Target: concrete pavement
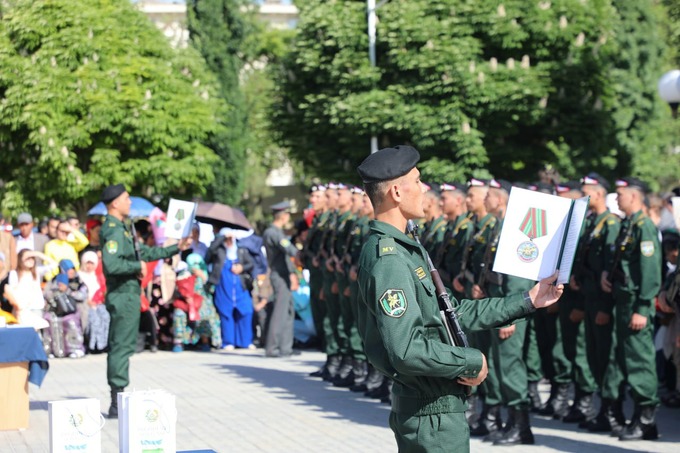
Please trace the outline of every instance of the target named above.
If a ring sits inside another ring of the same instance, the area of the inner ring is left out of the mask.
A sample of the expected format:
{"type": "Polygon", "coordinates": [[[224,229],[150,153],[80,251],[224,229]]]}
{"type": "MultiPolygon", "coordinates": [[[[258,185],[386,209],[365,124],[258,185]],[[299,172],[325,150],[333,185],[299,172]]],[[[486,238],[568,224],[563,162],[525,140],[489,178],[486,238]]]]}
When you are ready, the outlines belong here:
{"type": "MultiPolygon", "coordinates": [[[[177,396],[177,447],[179,451],[209,449],[219,452],[304,452],[309,451],[360,452],[383,452],[396,451],[396,445],[387,424],[390,407],[306,376],[324,362],[322,353],[305,351],[301,355],[286,359],[266,359],[259,351],[248,351],[201,353],[187,351],[179,354],[167,352],[137,354],[131,360],[131,381],[137,389],[164,389],[177,396]]],[[[50,369],[42,388],[30,387],[30,427],[23,431],[0,431],[0,452],[49,452],[47,401],[77,398],[99,398],[102,412],[108,409],[109,398],[105,375],[106,355],[95,355],[77,359],[50,360],[50,369]]],[[[606,453],[639,451],[660,452],[680,452],[680,411],[661,408],[659,415],[659,427],[663,437],[659,441],[623,443],[608,436],[584,433],[572,425],[536,417],[532,418],[537,445],[530,447],[493,447],[476,439],[471,442],[472,452],[601,452],[606,453]]],[[[102,430],[102,452],[118,452],[118,421],[108,419],[102,430]]]]}

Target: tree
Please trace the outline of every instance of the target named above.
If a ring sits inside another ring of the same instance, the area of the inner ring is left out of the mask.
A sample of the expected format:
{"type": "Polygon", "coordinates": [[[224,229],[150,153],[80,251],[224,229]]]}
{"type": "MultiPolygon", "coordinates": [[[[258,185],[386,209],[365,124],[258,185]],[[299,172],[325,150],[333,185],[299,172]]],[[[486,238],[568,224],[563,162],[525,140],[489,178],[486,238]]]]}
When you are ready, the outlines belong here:
{"type": "Polygon", "coordinates": [[[98,199],[101,189],[111,183],[123,182],[133,192],[149,195],[155,193],[188,197],[204,193],[214,179],[215,154],[208,144],[225,129],[221,118],[227,107],[218,99],[215,81],[192,49],[175,51],[152,23],[127,0],[57,0],[49,1],[17,0],[4,2],[0,30],[0,171],[3,210],[12,214],[25,210],[44,215],[50,208],[66,211],[74,207],[80,213],[98,199]]]}
{"type": "Polygon", "coordinates": [[[203,56],[208,66],[218,79],[220,86],[220,95],[231,108],[227,119],[228,125],[223,134],[215,137],[214,146],[220,159],[215,168],[216,180],[211,192],[212,198],[231,204],[240,203],[243,191],[246,149],[250,140],[245,97],[240,80],[242,70],[252,53],[256,31],[256,25],[250,8],[251,2],[244,0],[192,0],[187,2],[188,22],[191,43],[203,56]]]}
{"type": "Polygon", "coordinates": [[[376,134],[381,146],[412,142],[422,153],[424,178],[453,179],[489,175],[510,179],[535,179],[537,170],[547,163],[555,164],[562,174],[574,178],[594,169],[611,177],[631,172],[648,175],[646,167],[651,160],[641,154],[657,157],[667,136],[659,118],[660,106],[652,79],[663,63],[664,47],[650,3],[619,0],[564,0],[540,2],[484,0],[392,0],[378,10],[377,67],[372,68],[368,62],[365,2],[357,0],[305,1],[295,2],[300,8],[299,32],[278,73],[278,100],[273,122],[280,142],[311,170],[326,178],[356,180],[355,166],[369,153],[369,136],[376,134]]]}

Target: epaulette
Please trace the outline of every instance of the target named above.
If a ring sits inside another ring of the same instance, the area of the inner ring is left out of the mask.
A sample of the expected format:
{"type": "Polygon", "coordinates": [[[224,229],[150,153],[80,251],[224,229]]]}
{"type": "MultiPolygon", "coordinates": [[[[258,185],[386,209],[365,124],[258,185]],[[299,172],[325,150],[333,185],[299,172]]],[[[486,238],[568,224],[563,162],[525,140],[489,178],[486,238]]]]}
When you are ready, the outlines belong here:
{"type": "Polygon", "coordinates": [[[384,237],[379,240],[378,245],[378,255],[379,257],[387,255],[392,255],[397,254],[396,244],[393,237],[384,237]]]}

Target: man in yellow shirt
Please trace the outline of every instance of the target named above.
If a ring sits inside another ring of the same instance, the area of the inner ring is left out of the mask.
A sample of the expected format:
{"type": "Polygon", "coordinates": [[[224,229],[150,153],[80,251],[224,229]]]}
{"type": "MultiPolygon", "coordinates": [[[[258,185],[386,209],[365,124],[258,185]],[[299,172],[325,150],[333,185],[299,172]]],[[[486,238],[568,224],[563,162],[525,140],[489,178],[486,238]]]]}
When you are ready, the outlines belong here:
{"type": "MultiPolygon", "coordinates": [[[[73,228],[68,221],[61,221],[57,227],[57,237],[46,244],[44,253],[56,262],[60,262],[64,258],[72,261],[77,271],[79,268],[79,264],[78,253],[84,249],[89,243],[87,237],[78,230],[73,228]]],[[[45,274],[46,280],[50,280],[60,272],[58,268],[45,274]]]]}

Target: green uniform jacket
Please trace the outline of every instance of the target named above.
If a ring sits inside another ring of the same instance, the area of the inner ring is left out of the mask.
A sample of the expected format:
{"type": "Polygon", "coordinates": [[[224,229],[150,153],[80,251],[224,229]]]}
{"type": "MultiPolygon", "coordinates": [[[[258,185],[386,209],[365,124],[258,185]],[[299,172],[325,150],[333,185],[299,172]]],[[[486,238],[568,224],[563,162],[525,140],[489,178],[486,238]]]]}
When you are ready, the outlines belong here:
{"type": "MultiPolygon", "coordinates": [[[[451,278],[454,278],[460,274],[463,256],[466,245],[474,232],[473,224],[469,215],[466,213],[457,217],[454,221],[449,223],[445,237],[449,238],[442,244],[443,250],[443,259],[440,266],[446,271],[451,278]]],[[[449,286],[452,283],[448,282],[449,286]]]]}
{"type": "Polygon", "coordinates": [[[421,243],[431,256],[434,257],[438,249],[443,241],[446,230],[447,224],[446,220],[443,215],[432,220],[432,222],[428,225],[427,229],[422,236],[422,239],[421,243]]]}
{"type": "MultiPolygon", "coordinates": [[[[632,227],[632,233],[624,248],[619,266],[626,277],[624,282],[615,281],[614,288],[614,293],[618,303],[631,303],[633,312],[647,317],[653,308],[653,300],[659,292],[661,284],[661,255],[657,228],[649,218],[643,212],[639,211],[623,221],[621,227],[622,233],[618,236],[623,236],[623,232],[632,227]]],[[[617,241],[616,247],[622,246],[620,237],[617,241]]],[[[613,252],[611,256],[613,261],[613,252]]]]}
{"type": "MultiPolygon", "coordinates": [[[[436,413],[462,412],[466,409],[463,387],[455,381],[459,377],[474,377],[479,373],[482,363],[482,355],[477,349],[452,346],[449,342],[447,332],[440,315],[434,286],[427,267],[424,249],[410,237],[387,223],[371,220],[369,234],[359,260],[358,328],[364,343],[367,357],[376,368],[394,380],[393,393],[393,412],[420,415],[436,413]]],[[[464,330],[488,329],[534,312],[534,306],[521,294],[503,299],[488,299],[484,301],[452,300],[464,330]]]]}
{"type": "Polygon", "coordinates": [[[305,268],[312,270],[314,267],[312,263],[313,259],[318,252],[323,234],[323,229],[324,223],[329,216],[328,211],[315,215],[310,228],[308,232],[304,250],[303,253],[305,268]]]}
{"type": "Polygon", "coordinates": [[[107,286],[107,302],[112,294],[141,294],[140,282],[137,277],[141,271],[140,261],[153,261],[168,258],[180,252],[176,244],[164,248],[154,247],[148,247],[143,244],[139,244],[140,254],[140,259],[136,259],[133,239],[123,222],[108,214],[104,220],[101,230],[102,256],[103,268],[107,286]]]}

